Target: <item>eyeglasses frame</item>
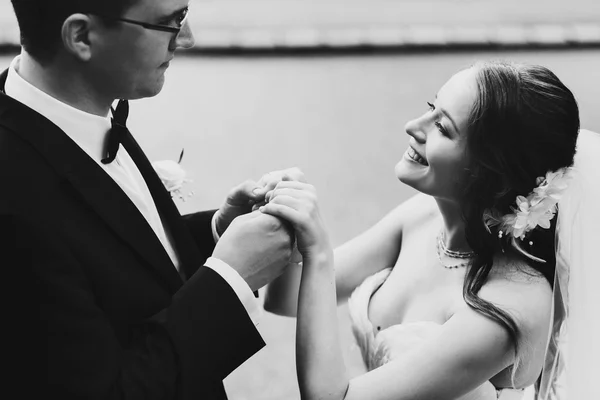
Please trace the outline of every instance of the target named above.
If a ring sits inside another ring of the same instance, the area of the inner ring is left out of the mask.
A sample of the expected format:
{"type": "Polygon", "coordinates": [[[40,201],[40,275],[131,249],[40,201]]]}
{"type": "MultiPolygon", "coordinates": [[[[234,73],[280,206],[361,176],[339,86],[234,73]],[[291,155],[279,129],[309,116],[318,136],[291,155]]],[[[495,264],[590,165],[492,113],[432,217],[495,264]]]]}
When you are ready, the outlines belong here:
{"type": "Polygon", "coordinates": [[[118,17],[95,13],[90,13],[90,14],[99,16],[99,17],[128,23],[140,26],[146,29],[167,32],[175,34],[179,34],[186,22],[189,14],[189,8],[186,8],[186,13],[182,21],[180,27],[174,27],[166,25],[159,24],[155,24],[134,20],[126,18],[118,17]]]}

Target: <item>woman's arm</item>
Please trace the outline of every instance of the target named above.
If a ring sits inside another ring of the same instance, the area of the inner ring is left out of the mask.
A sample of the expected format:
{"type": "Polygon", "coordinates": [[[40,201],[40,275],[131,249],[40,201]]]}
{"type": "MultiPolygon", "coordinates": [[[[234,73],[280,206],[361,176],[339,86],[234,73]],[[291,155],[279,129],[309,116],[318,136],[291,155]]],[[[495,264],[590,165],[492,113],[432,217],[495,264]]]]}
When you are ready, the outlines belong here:
{"type": "MultiPolygon", "coordinates": [[[[349,389],[345,397],[331,399],[357,400],[367,398],[371,400],[414,400],[455,399],[475,389],[515,363],[514,346],[505,327],[465,305],[439,328],[439,333],[409,351],[406,355],[366,374],[357,377],[349,382],[349,389]]],[[[480,297],[507,311],[514,319],[520,333],[519,344],[519,354],[521,361],[514,382],[516,387],[525,387],[534,383],[538,376],[544,363],[544,356],[550,322],[552,291],[544,279],[525,274],[514,275],[506,277],[491,276],[480,292],[480,297]]],[[[500,382],[501,386],[510,387],[511,382],[500,382]]]]}
{"type": "Polygon", "coordinates": [[[368,373],[349,379],[343,359],[334,302],[334,291],[330,283],[331,276],[327,273],[323,263],[315,262],[310,270],[306,267],[303,277],[298,314],[296,356],[300,391],[304,400],[436,400],[446,400],[455,399],[475,389],[509,366],[514,362],[513,347],[506,329],[475,311],[466,307],[452,316],[431,339],[422,342],[419,346],[407,350],[405,355],[368,373]]]}
{"type": "MultiPolygon", "coordinates": [[[[434,202],[430,196],[419,194],[410,198],[395,208],[369,229],[338,247],[334,250],[335,268],[335,279],[338,304],[343,303],[360,283],[369,276],[388,267],[393,267],[400,253],[402,234],[405,227],[417,224],[437,209],[434,202]]],[[[278,278],[268,285],[266,293],[264,306],[267,311],[280,315],[293,317],[297,316],[297,301],[302,271],[300,267],[291,266],[278,278]]]]}
{"type": "Polygon", "coordinates": [[[406,354],[372,371],[351,380],[345,397],[330,397],[330,399],[354,400],[368,398],[372,400],[448,400],[455,399],[475,389],[512,364],[513,360],[513,348],[507,331],[501,326],[466,306],[440,327],[434,336],[411,349],[407,349],[406,354]]]}
{"type": "MultiPolygon", "coordinates": [[[[504,327],[466,306],[458,311],[430,338],[407,350],[406,354],[370,372],[350,380],[345,366],[338,332],[335,282],[332,257],[327,244],[328,239],[319,217],[314,192],[307,196],[301,192],[315,189],[284,185],[271,202],[264,207],[262,211],[284,218],[293,223],[304,260],[299,296],[296,356],[300,391],[303,399],[360,400],[417,400],[454,399],[475,389],[515,362],[514,347],[504,327]]],[[[522,343],[545,343],[544,334],[532,335],[535,331],[544,333],[544,329],[531,329],[532,326],[548,328],[549,320],[534,304],[541,304],[534,299],[549,295],[539,289],[540,285],[509,282],[504,281],[483,291],[486,299],[511,312],[523,334],[522,343]]]]}
{"type": "Polygon", "coordinates": [[[335,249],[335,266],[337,297],[338,303],[345,301],[360,284],[368,277],[386,268],[394,266],[400,253],[403,233],[411,229],[411,227],[422,223],[434,213],[438,212],[437,205],[431,196],[417,194],[406,200],[386,215],[376,224],[368,230],[335,249]]]}
{"type": "Polygon", "coordinates": [[[316,193],[313,186],[305,183],[283,181],[278,184],[274,190],[269,203],[260,208],[261,211],[287,220],[293,225],[296,235],[298,250],[302,255],[303,263],[299,293],[298,320],[296,336],[296,357],[298,377],[302,399],[321,398],[325,394],[339,398],[343,398],[347,385],[347,379],[337,326],[336,287],[333,263],[334,255],[317,206],[316,193]]]}

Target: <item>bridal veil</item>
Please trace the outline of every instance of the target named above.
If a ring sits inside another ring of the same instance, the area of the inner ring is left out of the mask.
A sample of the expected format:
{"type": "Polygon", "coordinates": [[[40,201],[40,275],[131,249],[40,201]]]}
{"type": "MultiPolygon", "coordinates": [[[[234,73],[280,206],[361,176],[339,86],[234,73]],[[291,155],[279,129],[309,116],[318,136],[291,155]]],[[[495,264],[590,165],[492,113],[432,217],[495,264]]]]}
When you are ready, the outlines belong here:
{"type": "Polygon", "coordinates": [[[577,143],[577,151],[572,169],[572,178],[568,188],[558,204],[559,208],[556,235],[556,271],[554,289],[553,320],[548,343],[546,361],[537,389],[537,400],[600,400],[600,195],[600,134],[581,129],[577,143]]]}

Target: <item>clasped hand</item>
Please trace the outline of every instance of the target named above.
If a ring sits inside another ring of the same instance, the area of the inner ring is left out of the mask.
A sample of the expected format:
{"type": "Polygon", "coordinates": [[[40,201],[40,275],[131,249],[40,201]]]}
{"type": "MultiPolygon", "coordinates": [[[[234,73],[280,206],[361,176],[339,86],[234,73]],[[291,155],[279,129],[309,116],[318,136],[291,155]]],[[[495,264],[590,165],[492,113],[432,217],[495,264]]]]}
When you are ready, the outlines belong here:
{"type": "Polygon", "coordinates": [[[278,217],[290,223],[293,227],[297,242],[297,249],[302,256],[303,260],[314,259],[330,253],[331,249],[329,238],[319,211],[317,193],[315,187],[305,182],[293,181],[284,176],[282,180],[273,189],[266,193],[265,204],[258,209],[263,213],[278,217]]]}
{"type": "Polygon", "coordinates": [[[308,184],[302,171],[296,167],[282,170],[270,172],[262,176],[258,182],[249,180],[232,189],[220,210],[217,218],[217,228],[224,226],[223,230],[237,217],[269,204],[274,205],[261,209],[263,213],[278,217],[290,224],[293,228],[296,235],[302,235],[296,238],[298,247],[294,249],[290,262],[299,263],[303,257],[314,256],[316,252],[324,251],[330,247],[329,241],[319,212],[316,191],[312,185],[308,184]]]}
{"type": "Polygon", "coordinates": [[[253,210],[265,203],[265,195],[270,192],[284,179],[305,180],[302,172],[296,168],[268,173],[257,182],[247,181],[233,188],[228,195],[225,202],[216,215],[216,222],[217,231],[221,236],[214,249],[213,256],[223,261],[235,269],[248,284],[252,290],[257,290],[280,275],[289,263],[292,256],[294,237],[290,224],[275,216],[253,210]]]}
{"type": "Polygon", "coordinates": [[[257,209],[265,203],[265,196],[269,191],[273,190],[278,183],[284,180],[306,182],[304,175],[300,169],[296,168],[291,168],[282,170],[270,172],[262,176],[258,181],[248,180],[231,189],[224,203],[217,212],[216,221],[216,227],[218,235],[222,235],[234,219],[257,209]]]}

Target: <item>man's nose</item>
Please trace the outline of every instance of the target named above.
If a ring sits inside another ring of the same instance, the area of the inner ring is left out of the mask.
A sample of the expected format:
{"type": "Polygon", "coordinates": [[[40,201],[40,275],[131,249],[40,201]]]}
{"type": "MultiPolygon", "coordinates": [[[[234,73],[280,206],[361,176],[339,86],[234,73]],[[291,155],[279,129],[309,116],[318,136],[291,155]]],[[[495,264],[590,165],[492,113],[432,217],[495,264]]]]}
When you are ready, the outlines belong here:
{"type": "Polygon", "coordinates": [[[177,48],[181,48],[188,49],[194,46],[195,42],[194,36],[190,27],[189,21],[186,21],[182,27],[176,39],[176,44],[177,48]]]}

